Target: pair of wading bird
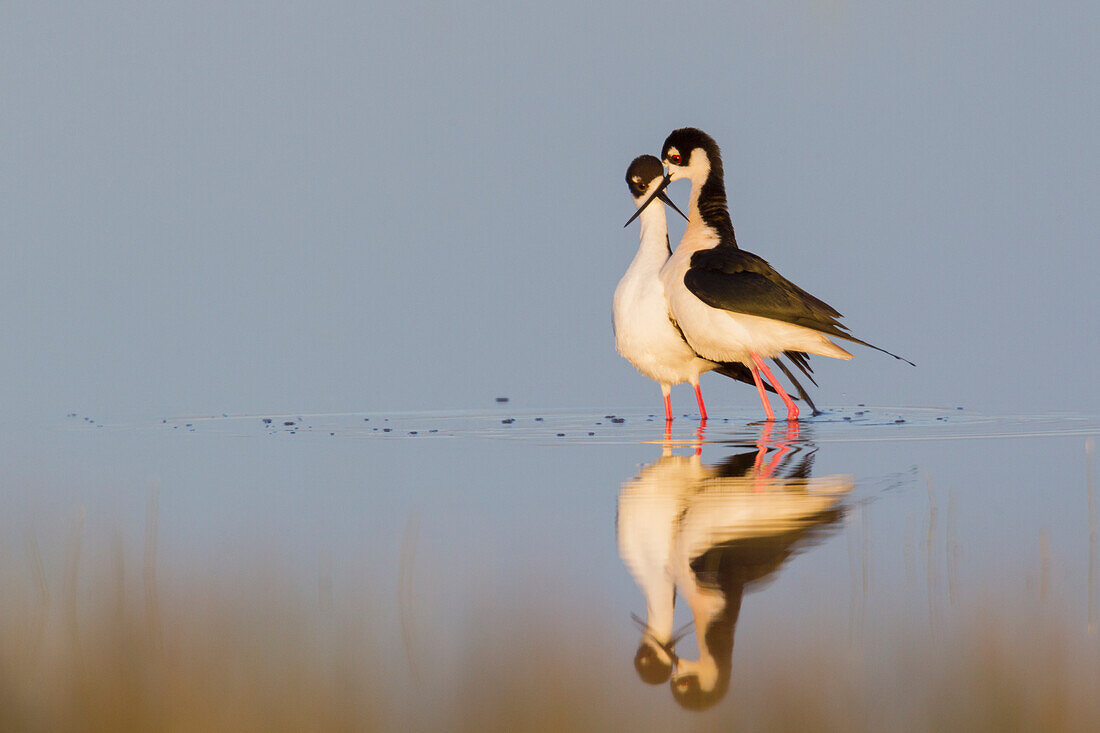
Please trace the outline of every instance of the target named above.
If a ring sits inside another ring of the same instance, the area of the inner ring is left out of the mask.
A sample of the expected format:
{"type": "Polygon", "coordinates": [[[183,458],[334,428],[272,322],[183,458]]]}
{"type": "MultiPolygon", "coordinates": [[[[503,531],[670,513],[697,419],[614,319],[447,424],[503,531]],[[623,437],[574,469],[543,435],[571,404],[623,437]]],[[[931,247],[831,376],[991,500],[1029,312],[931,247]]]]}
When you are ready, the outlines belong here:
{"type": "Polygon", "coordinates": [[[659,383],[664,397],[666,422],[672,422],[670,387],[687,381],[694,387],[702,421],[708,419],[699,384],[699,375],[712,370],[756,387],[768,419],[775,419],[765,391],[776,392],[787,407],[787,420],[797,420],[800,410],[764,362],[771,358],[792,383],[802,400],[817,414],[814,403],[781,357],[787,358],[816,386],[807,358],[812,354],[848,360],[853,356],[828,338],[839,338],[873,348],[908,363],[912,362],[858,339],[840,323],[841,313],[780,275],[762,257],[738,248],[727,205],[720,148],[709,135],[693,127],[674,130],[664,142],[661,160],[647,154],[633,160],[625,178],[638,210],[626,224],[640,217],[641,239],[639,250],[616,289],[612,303],[617,351],[643,374],[659,383]],[[685,232],[674,253],[670,248],[664,207],[649,205],[656,199],[668,205],[687,220],[685,232]],[[663,192],[672,181],[685,178],[692,182],[688,215],[684,215],[663,192]]]}

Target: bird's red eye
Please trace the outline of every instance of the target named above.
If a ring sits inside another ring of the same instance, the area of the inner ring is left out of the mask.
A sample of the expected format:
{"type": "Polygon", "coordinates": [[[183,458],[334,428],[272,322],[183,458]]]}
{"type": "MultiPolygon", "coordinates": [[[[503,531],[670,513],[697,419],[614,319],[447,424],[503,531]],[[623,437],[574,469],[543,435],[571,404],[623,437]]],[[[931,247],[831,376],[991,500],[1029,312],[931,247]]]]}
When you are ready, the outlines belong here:
{"type": "Polygon", "coordinates": [[[681,161],[681,156],[677,154],[673,154],[669,156],[669,162],[675,165],[679,165],[681,161]]]}

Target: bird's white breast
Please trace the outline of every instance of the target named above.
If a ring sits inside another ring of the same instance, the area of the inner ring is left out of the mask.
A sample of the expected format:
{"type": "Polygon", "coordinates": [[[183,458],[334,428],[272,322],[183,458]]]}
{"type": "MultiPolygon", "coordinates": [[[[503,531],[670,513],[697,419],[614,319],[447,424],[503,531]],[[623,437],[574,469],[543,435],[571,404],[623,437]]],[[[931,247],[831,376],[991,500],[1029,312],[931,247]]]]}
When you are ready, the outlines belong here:
{"type": "Polygon", "coordinates": [[[617,351],[637,368],[642,374],[663,384],[678,384],[696,377],[715,366],[709,362],[699,359],[670,319],[663,285],[658,276],[661,263],[640,261],[637,257],[616,288],[613,300],[613,315],[617,351]]]}

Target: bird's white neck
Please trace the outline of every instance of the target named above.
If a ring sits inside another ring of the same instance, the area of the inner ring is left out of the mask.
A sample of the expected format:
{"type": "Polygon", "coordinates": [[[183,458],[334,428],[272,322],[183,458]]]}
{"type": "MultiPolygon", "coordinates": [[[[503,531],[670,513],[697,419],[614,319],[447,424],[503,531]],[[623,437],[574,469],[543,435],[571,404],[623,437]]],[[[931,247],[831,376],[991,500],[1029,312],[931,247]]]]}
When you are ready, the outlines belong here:
{"type": "Polygon", "coordinates": [[[699,209],[699,199],[703,186],[709,175],[709,165],[707,168],[694,173],[689,179],[691,183],[691,189],[689,202],[688,221],[685,230],[684,239],[690,241],[696,241],[708,238],[714,234],[714,230],[705,222],[699,209]]]}
{"type": "Polygon", "coordinates": [[[659,270],[668,258],[669,252],[667,222],[663,204],[659,202],[654,202],[642,212],[639,218],[640,224],[640,243],[638,251],[631,265],[631,269],[639,268],[659,270]]]}

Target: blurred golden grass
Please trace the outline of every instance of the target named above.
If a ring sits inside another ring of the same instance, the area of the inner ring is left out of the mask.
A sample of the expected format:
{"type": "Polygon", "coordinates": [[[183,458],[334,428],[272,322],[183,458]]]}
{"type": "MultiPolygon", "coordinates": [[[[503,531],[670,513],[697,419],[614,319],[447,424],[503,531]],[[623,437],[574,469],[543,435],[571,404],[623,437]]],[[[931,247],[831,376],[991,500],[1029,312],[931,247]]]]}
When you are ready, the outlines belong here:
{"type": "MultiPolygon", "coordinates": [[[[80,578],[80,523],[75,521],[59,571],[48,578],[35,541],[27,541],[26,562],[0,565],[0,731],[94,731],[647,730],[673,728],[700,730],[1100,730],[1100,655],[1097,643],[1066,605],[1051,602],[963,607],[932,636],[925,625],[908,626],[904,614],[884,624],[861,646],[842,637],[818,636],[807,646],[779,645],[751,663],[734,644],[734,679],[728,699],[705,715],[682,711],[673,704],[667,688],[646,686],[632,676],[632,648],[610,643],[582,620],[549,608],[507,613],[485,600],[485,608],[473,609],[452,668],[432,667],[431,638],[419,638],[427,681],[415,682],[404,659],[390,660],[374,634],[400,635],[399,629],[380,630],[362,603],[320,599],[293,589],[278,571],[236,566],[234,579],[161,577],[152,554],[137,573],[125,566],[120,540],[112,543],[109,561],[80,578]],[[425,694],[412,711],[394,690],[425,694]]],[[[761,631],[743,620],[738,642],[761,631]]]]}

